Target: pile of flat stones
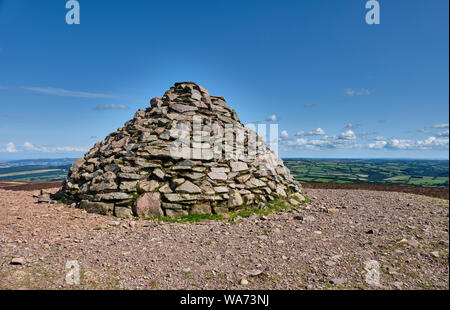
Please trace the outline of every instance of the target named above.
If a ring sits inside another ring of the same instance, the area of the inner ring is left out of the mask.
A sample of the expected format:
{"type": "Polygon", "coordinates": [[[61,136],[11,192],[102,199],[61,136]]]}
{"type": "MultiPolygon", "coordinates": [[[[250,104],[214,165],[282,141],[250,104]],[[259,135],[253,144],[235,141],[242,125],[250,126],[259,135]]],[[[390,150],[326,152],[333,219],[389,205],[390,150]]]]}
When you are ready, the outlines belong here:
{"type": "Polygon", "coordinates": [[[301,186],[293,178],[281,160],[252,129],[243,126],[234,110],[230,109],[223,97],[210,96],[206,89],[192,82],[177,83],[160,98],[152,98],[150,107],[145,110],[138,110],[133,119],[98,143],[87,153],[73,164],[61,190],[55,195],[54,199],[61,199],[66,203],[73,203],[89,212],[120,217],[152,217],[165,216],[176,217],[191,214],[222,214],[245,208],[265,208],[267,203],[276,199],[295,206],[305,199],[301,192],[301,186]]]}

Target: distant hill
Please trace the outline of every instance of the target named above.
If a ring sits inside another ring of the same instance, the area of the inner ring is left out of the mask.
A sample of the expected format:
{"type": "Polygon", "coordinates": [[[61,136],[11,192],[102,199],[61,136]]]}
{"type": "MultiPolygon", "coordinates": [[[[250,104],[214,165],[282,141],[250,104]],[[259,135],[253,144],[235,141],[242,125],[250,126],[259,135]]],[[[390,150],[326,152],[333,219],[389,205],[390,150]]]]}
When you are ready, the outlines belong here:
{"type": "Polygon", "coordinates": [[[68,172],[72,164],[77,159],[73,158],[64,158],[60,159],[42,159],[20,160],[0,162],[0,180],[7,181],[59,181],[64,179],[68,172]]]}
{"type": "MultiPolygon", "coordinates": [[[[284,159],[285,165],[289,168],[296,179],[301,182],[352,184],[361,184],[412,185],[426,187],[449,187],[449,160],[443,160],[384,159],[299,159],[284,159]]],[[[63,181],[76,158],[62,158],[60,159],[37,159],[0,162],[0,181],[63,181]]]]}
{"type": "Polygon", "coordinates": [[[43,166],[47,166],[51,167],[53,166],[70,165],[78,158],[62,158],[58,159],[28,159],[24,160],[4,161],[0,161],[0,168],[20,167],[25,166],[36,166],[38,165],[43,166]]]}

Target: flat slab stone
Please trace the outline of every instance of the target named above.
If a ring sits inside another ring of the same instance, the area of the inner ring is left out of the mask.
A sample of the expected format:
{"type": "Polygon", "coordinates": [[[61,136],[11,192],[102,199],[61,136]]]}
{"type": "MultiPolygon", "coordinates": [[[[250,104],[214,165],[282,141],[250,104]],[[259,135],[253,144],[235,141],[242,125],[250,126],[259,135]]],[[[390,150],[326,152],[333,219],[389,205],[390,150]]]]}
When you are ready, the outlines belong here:
{"type": "Polygon", "coordinates": [[[212,180],[227,180],[228,178],[227,174],[223,172],[209,172],[208,175],[212,180]]]}
{"type": "Polygon", "coordinates": [[[176,192],[183,193],[188,193],[192,194],[201,193],[201,189],[196,185],[189,181],[185,181],[185,182],[176,188],[176,192]]]}
{"type": "Polygon", "coordinates": [[[236,172],[245,171],[249,169],[247,164],[243,162],[232,162],[231,161],[230,166],[233,172],[236,172]]]}
{"type": "Polygon", "coordinates": [[[89,213],[94,213],[104,215],[113,215],[114,209],[114,204],[112,203],[96,202],[92,202],[85,200],[84,200],[80,203],[79,208],[80,208],[87,211],[89,213]]]}
{"type": "Polygon", "coordinates": [[[180,104],[174,104],[170,105],[170,107],[171,109],[176,111],[180,113],[183,113],[193,111],[197,111],[198,109],[197,107],[180,104]]]}

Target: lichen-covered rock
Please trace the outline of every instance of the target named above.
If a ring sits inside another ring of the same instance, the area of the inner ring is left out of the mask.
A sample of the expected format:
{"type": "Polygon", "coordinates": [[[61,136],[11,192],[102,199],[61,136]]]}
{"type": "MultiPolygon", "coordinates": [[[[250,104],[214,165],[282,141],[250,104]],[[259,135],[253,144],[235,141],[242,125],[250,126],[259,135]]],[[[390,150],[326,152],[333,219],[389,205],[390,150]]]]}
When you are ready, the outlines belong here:
{"type": "Polygon", "coordinates": [[[69,203],[77,202],[79,207],[89,212],[126,217],[180,216],[190,214],[221,214],[241,208],[263,207],[266,202],[279,198],[293,205],[305,200],[299,183],[295,181],[281,160],[254,131],[243,126],[234,110],[230,108],[223,97],[211,96],[206,89],[192,82],[183,82],[174,84],[162,97],[152,98],[150,107],[136,112],[133,119],[98,143],[81,158],[74,162],[60,192],[56,195],[69,203]]]}

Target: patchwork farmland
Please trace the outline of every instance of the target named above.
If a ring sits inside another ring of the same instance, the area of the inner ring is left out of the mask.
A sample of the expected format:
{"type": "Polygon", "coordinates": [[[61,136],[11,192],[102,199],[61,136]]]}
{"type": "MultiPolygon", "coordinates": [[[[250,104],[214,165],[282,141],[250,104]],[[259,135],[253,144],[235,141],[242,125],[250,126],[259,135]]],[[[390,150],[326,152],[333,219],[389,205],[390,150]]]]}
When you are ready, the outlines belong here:
{"type": "Polygon", "coordinates": [[[350,184],[361,183],[393,185],[409,185],[427,187],[449,187],[449,160],[398,160],[376,159],[289,159],[285,159],[285,164],[291,171],[296,179],[301,182],[330,183],[350,184]]]}

